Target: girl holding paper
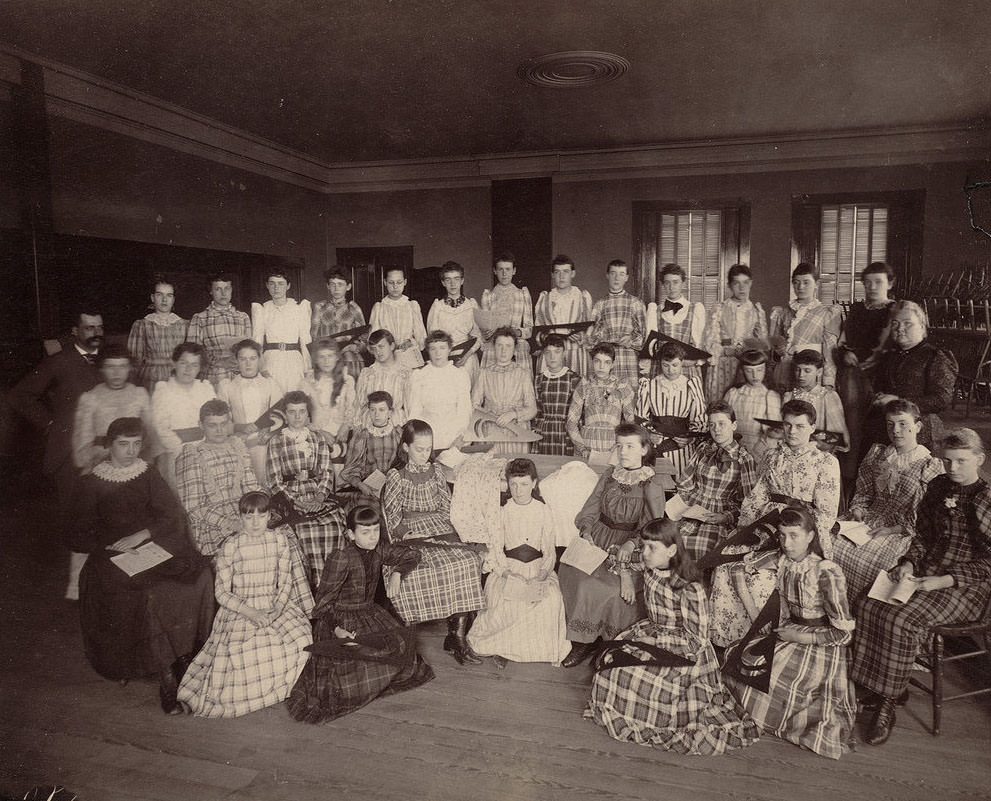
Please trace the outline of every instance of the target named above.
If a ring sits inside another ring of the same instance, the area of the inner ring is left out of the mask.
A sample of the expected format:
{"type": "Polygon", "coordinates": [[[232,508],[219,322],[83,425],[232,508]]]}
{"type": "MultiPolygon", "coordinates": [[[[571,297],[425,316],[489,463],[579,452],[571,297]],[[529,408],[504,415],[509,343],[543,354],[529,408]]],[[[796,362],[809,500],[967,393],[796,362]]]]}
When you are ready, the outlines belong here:
{"type": "Polygon", "coordinates": [[[852,676],[855,682],[875,694],[877,711],[864,741],[874,746],[886,743],[895,722],[895,705],[906,691],[915,658],[925,646],[932,626],[974,620],[984,614],[991,588],[991,488],[978,473],[985,460],[985,448],[980,438],[972,429],[960,429],[947,435],[942,442],[942,457],[947,473],[932,479],[918,507],[915,532],[907,552],[889,574],[896,583],[908,576],[916,577],[916,592],[905,604],[894,606],[868,597],[857,610],[858,635],[854,647],[852,676]]]}
{"type": "Polygon", "coordinates": [[[912,401],[900,399],[889,402],[885,409],[886,427],[891,445],[874,444],[864,459],[857,476],[856,492],[847,514],[849,520],[863,523],[870,539],[859,546],[842,536],[836,538],[834,545],[834,558],[845,574],[849,599],[855,604],[862,593],[870,587],[879,571],[892,568],[908,549],[915,531],[916,509],[931,480],[944,472],[942,461],[917,442],[922,426],[920,408],[912,401]]]}
{"type": "Polygon", "coordinates": [[[568,638],[572,641],[572,650],[562,663],[564,667],[575,667],[596,652],[599,638],[610,639],[646,615],[632,572],[626,568],[633,552],[638,530],[649,520],[663,517],[665,505],[663,487],[653,468],[643,463],[650,449],[648,433],[635,424],[620,424],[615,430],[618,467],[608,467],[575,520],[582,538],[603,551],[613,551],[613,559],[602,562],[589,574],[567,563],[568,554],[563,555],[559,571],[560,584],[566,610],[568,638]]]}

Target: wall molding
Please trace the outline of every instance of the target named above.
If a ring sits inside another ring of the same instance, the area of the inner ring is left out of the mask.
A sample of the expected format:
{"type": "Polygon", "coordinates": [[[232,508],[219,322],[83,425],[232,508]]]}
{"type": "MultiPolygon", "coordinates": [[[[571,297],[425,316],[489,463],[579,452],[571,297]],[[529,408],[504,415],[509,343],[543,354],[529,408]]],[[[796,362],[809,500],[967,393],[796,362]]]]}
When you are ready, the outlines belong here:
{"type": "Polygon", "coordinates": [[[50,114],[326,194],[357,193],[489,186],[491,180],[551,176],[555,182],[582,182],[655,177],[888,166],[961,161],[986,160],[991,152],[991,127],[986,120],[927,127],[800,133],[716,140],[685,141],[607,149],[546,151],[528,153],[467,155],[461,157],[359,162],[330,164],[148,95],[0,43],[0,84],[18,85],[22,60],[43,66],[47,107],[50,114]]]}

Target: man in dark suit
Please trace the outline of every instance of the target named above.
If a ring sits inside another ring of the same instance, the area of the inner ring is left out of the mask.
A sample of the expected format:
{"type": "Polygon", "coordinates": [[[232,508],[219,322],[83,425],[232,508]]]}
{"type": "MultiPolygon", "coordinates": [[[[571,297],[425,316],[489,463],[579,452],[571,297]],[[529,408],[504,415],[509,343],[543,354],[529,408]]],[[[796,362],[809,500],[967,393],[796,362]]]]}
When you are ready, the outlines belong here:
{"type": "MultiPolygon", "coordinates": [[[[77,402],[82,393],[91,389],[99,383],[100,375],[95,363],[96,355],[103,340],[103,322],[101,314],[79,313],[72,329],[74,340],[60,351],[46,358],[11,390],[8,396],[9,405],[45,433],[46,441],[43,462],[44,473],[53,478],[58,502],[60,528],[64,529],[68,521],[68,511],[78,474],[72,459],[71,436],[77,402]]],[[[86,555],[72,554],[66,598],[78,600],[78,577],[86,555]]]]}

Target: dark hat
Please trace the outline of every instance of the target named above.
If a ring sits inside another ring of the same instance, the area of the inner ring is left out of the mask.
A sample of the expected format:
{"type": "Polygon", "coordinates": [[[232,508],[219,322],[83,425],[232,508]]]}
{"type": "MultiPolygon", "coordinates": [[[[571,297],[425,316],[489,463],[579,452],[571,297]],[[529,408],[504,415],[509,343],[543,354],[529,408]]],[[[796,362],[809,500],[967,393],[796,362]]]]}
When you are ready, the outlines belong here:
{"type": "MultiPolygon", "coordinates": [[[[451,347],[449,355],[449,362],[459,358],[463,355],[474,345],[477,340],[474,336],[451,347]]],[[[425,362],[430,362],[429,351],[429,346],[420,352],[425,362]]]]}
{"type": "Polygon", "coordinates": [[[527,341],[533,353],[542,350],[545,346],[547,336],[554,333],[560,333],[565,330],[564,336],[583,331],[594,325],[594,321],[583,321],[571,323],[562,323],[550,325],[538,325],[532,327],[531,336],[527,341]]]}
{"type": "Polygon", "coordinates": [[[665,415],[661,416],[651,415],[648,420],[644,420],[642,424],[645,429],[652,433],[667,437],[703,437],[708,436],[707,432],[701,431],[694,431],[690,429],[690,422],[688,418],[672,415],[665,415]]]}
{"type": "Polygon", "coordinates": [[[709,359],[711,354],[682,341],[656,331],[651,331],[646,340],[638,356],[641,359],[656,359],[658,351],[665,342],[673,342],[681,346],[685,353],[685,359],[694,361],[709,359]]]}

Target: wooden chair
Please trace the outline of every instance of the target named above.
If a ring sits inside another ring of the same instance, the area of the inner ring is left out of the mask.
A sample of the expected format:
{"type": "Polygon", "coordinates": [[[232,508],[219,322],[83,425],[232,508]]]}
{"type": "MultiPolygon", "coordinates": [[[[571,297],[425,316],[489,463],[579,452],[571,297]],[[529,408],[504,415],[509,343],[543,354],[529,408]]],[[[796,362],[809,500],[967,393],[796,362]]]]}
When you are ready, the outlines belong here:
{"type": "Polygon", "coordinates": [[[935,626],[930,631],[931,640],[929,653],[922,654],[916,660],[929,670],[932,682],[928,685],[912,676],[909,683],[930,695],[932,699],[932,736],[938,736],[941,731],[942,704],[950,701],[983,694],[991,693],[991,670],[982,671],[986,684],[978,689],[950,696],[944,696],[943,669],[946,663],[985,656],[991,659],[991,598],[989,598],[982,615],[973,621],[935,626]],[[959,638],[971,638],[977,649],[947,656],[944,650],[944,641],[946,637],[959,638]],[[977,646],[978,642],[983,642],[983,647],[977,646]]]}

